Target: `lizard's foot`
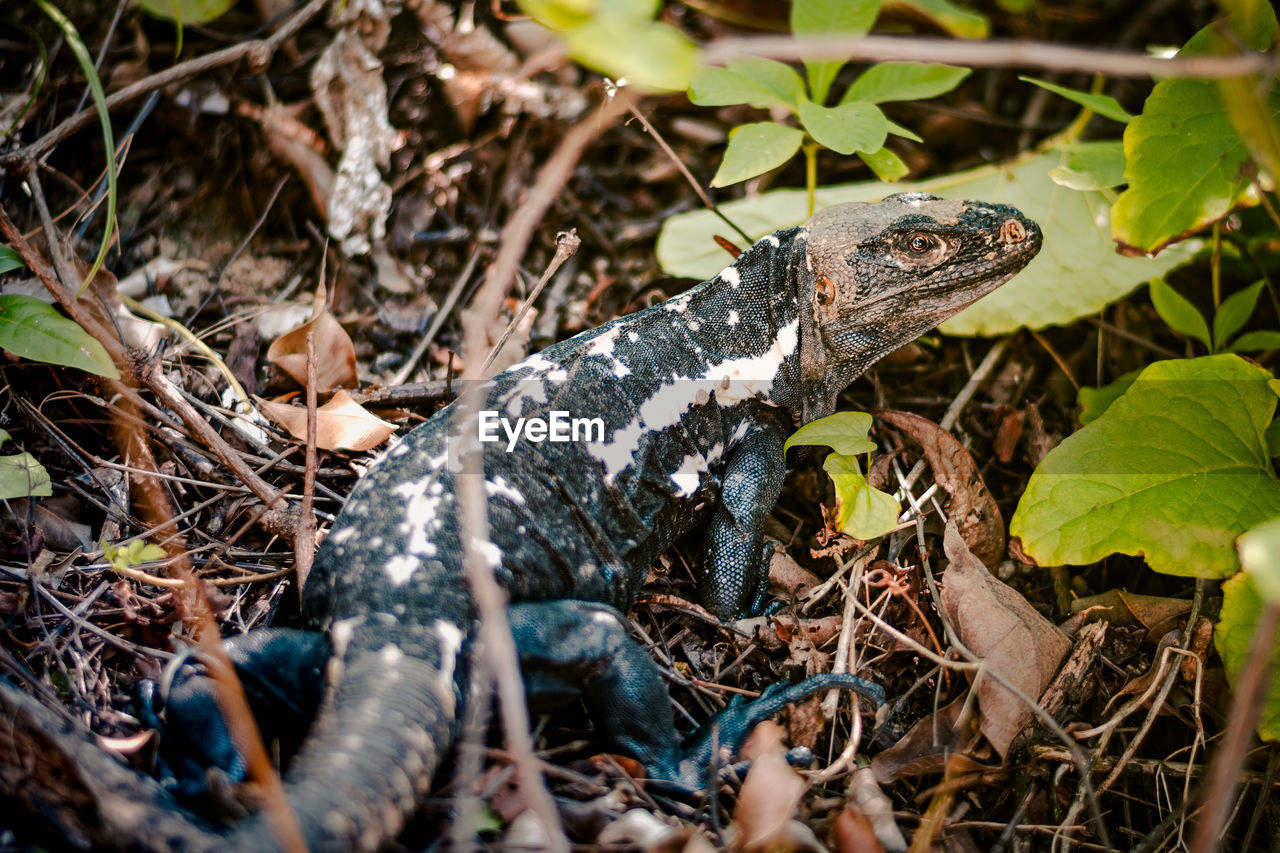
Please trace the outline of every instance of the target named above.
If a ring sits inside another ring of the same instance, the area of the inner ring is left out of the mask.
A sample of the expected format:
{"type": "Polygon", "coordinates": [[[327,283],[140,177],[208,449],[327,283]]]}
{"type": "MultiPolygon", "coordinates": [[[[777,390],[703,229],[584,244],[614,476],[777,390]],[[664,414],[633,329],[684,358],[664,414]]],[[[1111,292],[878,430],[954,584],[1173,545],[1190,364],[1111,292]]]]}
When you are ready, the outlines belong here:
{"type": "MultiPolygon", "coordinates": [[[[863,696],[879,707],[885,703],[884,691],[878,685],[849,674],[826,673],[812,676],[794,684],[777,683],[752,702],[744,702],[740,696],[685,741],[682,747],[678,785],[699,790],[707,783],[707,770],[713,759],[713,740],[718,751],[736,755],[753,728],[759,723],[776,715],[788,704],[830,689],[850,690],[863,696]]],[[[797,753],[795,758],[800,759],[803,753],[797,753]]]]}
{"type": "MultiPolygon", "coordinates": [[[[135,699],[141,721],[161,734],[155,774],[162,785],[183,799],[208,801],[218,812],[235,812],[218,806],[229,799],[226,793],[246,779],[247,765],[234,744],[221,711],[214,679],[204,675],[200,661],[189,651],[179,655],[167,668],[161,681],[142,680],[136,688],[135,699]]],[[[282,754],[291,754],[310,725],[323,694],[325,665],[331,653],[328,639],[321,633],[282,629],[264,629],[226,640],[224,646],[240,680],[263,739],[280,741],[282,754]]]]}

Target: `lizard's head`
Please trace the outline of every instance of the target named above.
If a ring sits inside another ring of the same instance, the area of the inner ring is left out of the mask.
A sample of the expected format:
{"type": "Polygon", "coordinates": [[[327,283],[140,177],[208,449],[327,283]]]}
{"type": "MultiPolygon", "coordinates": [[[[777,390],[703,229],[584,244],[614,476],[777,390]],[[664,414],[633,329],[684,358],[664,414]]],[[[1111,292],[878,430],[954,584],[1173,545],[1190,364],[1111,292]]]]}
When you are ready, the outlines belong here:
{"type": "Polygon", "coordinates": [[[1029,263],[1042,246],[1041,228],[1012,206],[962,200],[946,200],[924,193],[901,193],[876,204],[845,204],[824,209],[809,220],[805,275],[800,308],[809,339],[803,342],[807,375],[812,378],[820,368],[827,376],[825,393],[829,398],[887,353],[911,341],[1004,283],[1029,263]]]}

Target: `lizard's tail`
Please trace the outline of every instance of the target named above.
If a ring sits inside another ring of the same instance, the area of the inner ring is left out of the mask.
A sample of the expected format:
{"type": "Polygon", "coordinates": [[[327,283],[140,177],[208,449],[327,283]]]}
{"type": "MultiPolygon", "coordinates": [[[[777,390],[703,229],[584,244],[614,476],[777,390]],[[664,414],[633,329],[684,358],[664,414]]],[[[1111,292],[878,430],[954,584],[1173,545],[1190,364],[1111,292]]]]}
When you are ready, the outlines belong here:
{"type": "MultiPolygon", "coordinates": [[[[309,850],[372,850],[399,833],[419,798],[427,790],[443,752],[449,748],[457,712],[452,669],[457,649],[447,649],[440,668],[419,657],[404,654],[399,646],[387,641],[380,650],[351,653],[344,661],[319,729],[310,735],[286,778],[285,794],[309,850]]],[[[229,850],[273,848],[279,841],[262,813],[240,825],[228,839],[229,850]]]]}

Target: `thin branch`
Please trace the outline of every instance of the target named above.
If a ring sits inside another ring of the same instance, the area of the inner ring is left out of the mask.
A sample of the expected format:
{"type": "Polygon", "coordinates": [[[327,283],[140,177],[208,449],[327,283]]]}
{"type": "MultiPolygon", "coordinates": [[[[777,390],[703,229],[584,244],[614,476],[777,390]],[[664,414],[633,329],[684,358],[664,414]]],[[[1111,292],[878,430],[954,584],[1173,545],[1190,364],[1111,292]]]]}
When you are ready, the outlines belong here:
{"type": "MultiPolygon", "coordinates": [[[[568,851],[554,803],[543,783],[529,732],[528,715],[516,649],[506,614],[506,595],[498,584],[483,549],[490,542],[482,456],[481,452],[460,452],[462,473],[455,479],[459,528],[465,573],[478,609],[479,637],[490,670],[498,688],[499,706],[510,751],[516,764],[521,793],[539,817],[547,834],[545,844],[551,850],[568,851]]],[[[498,254],[472,304],[473,312],[464,326],[463,350],[466,360],[463,379],[468,380],[466,391],[457,401],[454,416],[462,437],[475,436],[479,410],[483,402],[483,354],[488,347],[487,333],[514,278],[519,263],[535,231],[588,144],[612,124],[626,109],[626,98],[621,95],[606,101],[601,108],[571,128],[541,171],[520,207],[515,211],[501,233],[498,254]]],[[[464,446],[475,447],[470,440],[464,438],[464,446]]]]}
{"type": "Polygon", "coordinates": [[[866,62],[914,60],[978,67],[1033,68],[1106,75],[1113,77],[1184,77],[1229,78],[1269,72],[1278,64],[1276,53],[1245,53],[1223,56],[1181,56],[1165,59],[1141,53],[1073,47],[1035,41],[982,40],[966,41],[947,39],[882,36],[820,36],[806,37],[762,36],[721,39],[705,47],[702,59],[708,63],[721,64],[735,58],[752,56],[795,61],[827,58],[866,62]]]}

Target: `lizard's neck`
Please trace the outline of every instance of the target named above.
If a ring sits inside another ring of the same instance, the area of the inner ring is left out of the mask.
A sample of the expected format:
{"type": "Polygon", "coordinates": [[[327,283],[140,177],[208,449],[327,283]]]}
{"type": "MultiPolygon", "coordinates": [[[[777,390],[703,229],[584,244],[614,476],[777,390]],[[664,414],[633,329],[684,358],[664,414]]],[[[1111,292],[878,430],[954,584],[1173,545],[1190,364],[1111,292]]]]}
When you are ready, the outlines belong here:
{"type": "Polygon", "coordinates": [[[719,274],[655,309],[685,314],[687,334],[707,363],[707,379],[726,379],[727,388],[717,393],[727,402],[749,394],[790,411],[797,425],[829,411],[840,388],[827,392],[826,383],[815,384],[804,371],[805,353],[814,342],[805,340],[804,319],[799,310],[804,298],[805,282],[813,278],[807,262],[807,229],[799,227],[771,234],[754,244],[719,274]]]}

